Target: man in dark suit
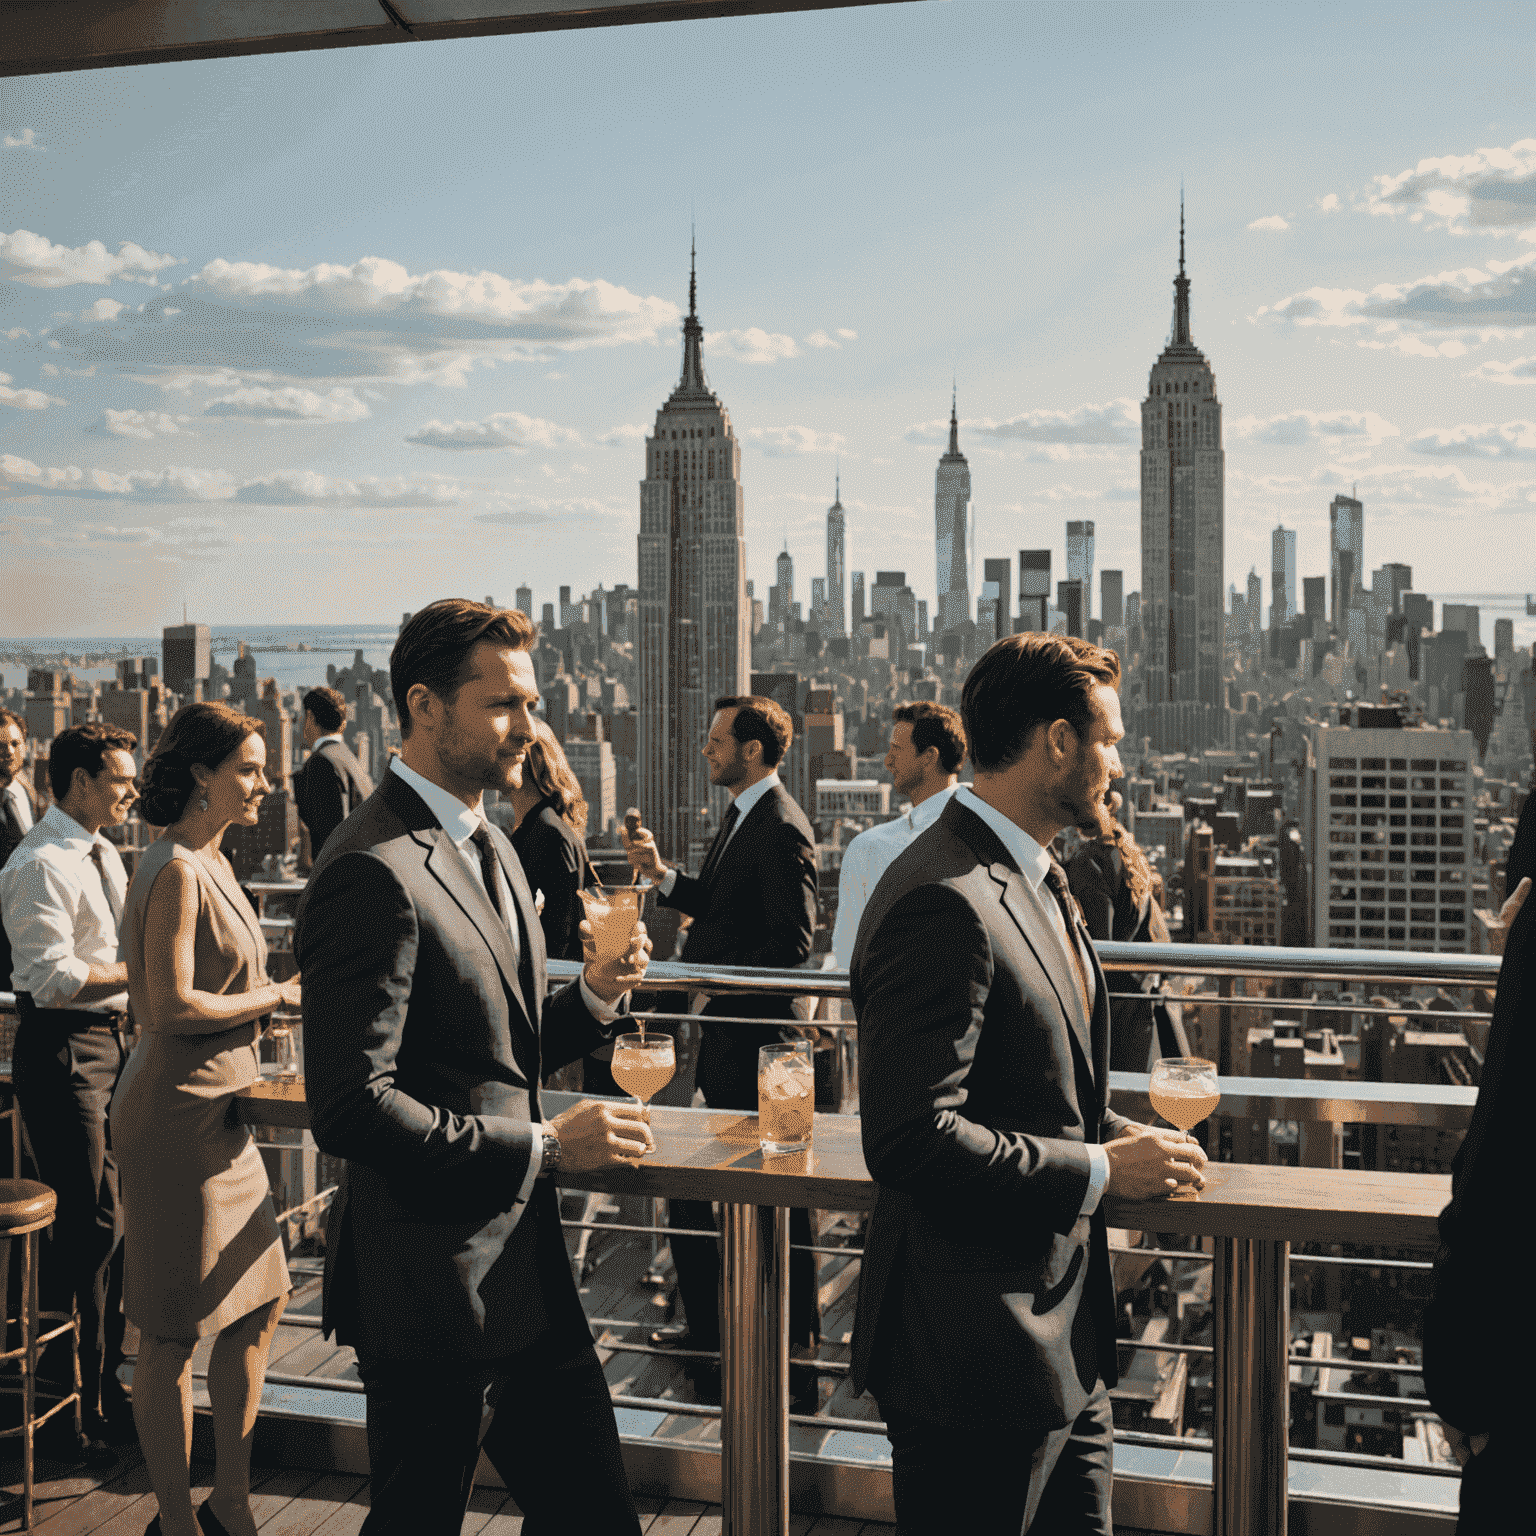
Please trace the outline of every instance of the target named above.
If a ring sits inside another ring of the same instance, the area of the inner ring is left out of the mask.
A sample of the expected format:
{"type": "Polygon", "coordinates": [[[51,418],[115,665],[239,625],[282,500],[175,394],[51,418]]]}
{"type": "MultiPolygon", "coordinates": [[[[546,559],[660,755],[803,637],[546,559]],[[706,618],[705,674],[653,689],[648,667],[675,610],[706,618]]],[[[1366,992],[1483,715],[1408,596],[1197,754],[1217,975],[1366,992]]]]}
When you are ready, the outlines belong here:
{"type": "Polygon", "coordinates": [[[1193,1138],[1132,1124],[1107,1107],[1109,992],[1050,842],[1064,826],[1089,824],[1119,766],[1118,658],[1079,639],[1023,633],[994,644],[967,678],[960,707],[976,775],[882,877],[861,923],[850,974],[860,1031],[862,1139],[867,1166],[880,1186],[864,1252],[853,1344],[853,1389],[874,1391],[892,1443],[895,1503],[901,1532],[1110,1532],[1112,1429],[1108,1390],[1117,1380],[1114,1294],[1101,1196],[1148,1198],[1202,1182],[1203,1155],[1193,1138]]]}
{"type": "Polygon", "coordinates": [[[588,1100],[545,1123],[539,1105],[540,1076],[596,1047],[644,972],[650,945],[641,928],[627,951],[545,1001],[546,956],[532,896],[510,842],[483,818],[482,791],[512,787],[534,732],[533,624],[519,613],[448,599],[418,612],[402,630],[391,657],[391,678],[405,745],[376,792],[322,852],[299,908],[294,944],[304,979],[307,1093],[317,1145],[347,1161],[342,1187],[328,1220],[323,1328],[356,1348],[367,1401],[372,1497],[365,1533],[446,1536],[459,1531],[482,1444],[525,1515],[524,1532],[639,1533],[607,1387],[566,1259],[553,1174],[632,1162],[654,1146],[642,1107],[588,1100]]]}
{"type": "MultiPolygon", "coordinates": [[[[24,748],[27,730],[23,717],[0,707],[0,870],[4,866],[23,838],[42,817],[45,807],[23,774],[24,748]]],[[[12,955],[10,942],[0,921],[0,990],[11,990],[12,955]]]]}
{"type": "Polygon", "coordinates": [[[332,832],[374,791],[373,783],[341,735],[346,718],[346,701],[338,691],[327,687],[311,689],[305,696],[302,738],[311,753],[293,778],[294,805],[309,834],[311,857],[318,858],[332,832]]]}
{"type": "MultiPolygon", "coordinates": [[[[658,884],[661,903],[679,908],[692,919],[680,959],[697,964],[792,968],[811,955],[816,913],[814,834],[805,814],[783,786],[775,769],[792,741],[792,723],[785,710],[767,697],[741,696],[718,699],[704,748],[712,784],[727,788],[733,800],[697,877],[663,864],[649,830],[626,834],[631,863],[658,884]]],[[[784,1038],[783,1025],[763,1025],[705,1025],[699,1050],[695,1080],[710,1108],[756,1111],[758,1047],[784,1038]]],[[[707,1238],[674,1238],[671,1245],[688,1328],[656,1330],[654,1342],[712,1352],[720,1349],[718,1248],[707,1238]]],[[[811,1352],[820,1341],[813,1255],[795,1251],[791,1257],[790,1337],[797,1354],[811,1352]]],[[[732,995],[711,999],[702,1014],[793,1021],[792,998],[732,995]]],[[[672,1201],[668,1221],[679,1228],[708,1228],[714,1221],[708,1202],[672,1201]]],[[[808,1213],[797,1209],[791,1216],[791,1241],[805,1245],[811,1241],[808,1213]]],[[[796,1373],[796,1396],[806,1408],[815,1382],[796,1373]]]]}
{"type": "Polygon", "coordinates": [[[1474,1116],[1453,1163],[1451,1202],[1440,1215],[1432,1300],[1425,1313],[1424,1376],[1428,1396],[1462,1468],[1457,1536],[1477,1536],[1517,1528],[1530,1477],[1525,1457],[1536,1422],[1536,1412],[1517,1372],[1510,1369],[1509,1347],[1528,1310],[1527,1224],[1519,1219],[1521,1176],[1527,1146],[1530,1087],[1536,1068],[1536,1032],[1531,1025],[1536,1003],[1536,901],[1529,900],[1536,871],[1536,795],[1527,798],[1506,869],[1510,894],[1499,915],[1505,945],[1474,1116]]]}

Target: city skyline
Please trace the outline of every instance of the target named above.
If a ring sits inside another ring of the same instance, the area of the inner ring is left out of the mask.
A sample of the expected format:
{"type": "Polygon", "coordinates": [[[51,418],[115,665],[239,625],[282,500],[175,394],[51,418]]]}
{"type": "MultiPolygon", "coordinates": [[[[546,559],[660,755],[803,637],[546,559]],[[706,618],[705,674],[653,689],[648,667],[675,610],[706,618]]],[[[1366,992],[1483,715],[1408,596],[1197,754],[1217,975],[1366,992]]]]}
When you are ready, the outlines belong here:
{"type": "MultiPolygon", "coordinates": [[[[1473,79],[1473,51],[1431,31],[1383,40],[1357,7],[1330,19],[1339,54],[1380,60],[1345,111],[1312,71],[1282,97],[1266,81],[1305,45],[1268,37],[1260,83],[1256,23],[1218,8],[1175,9],[1166,28],[1114,6],[1089,40],[1044,13],[959,4],[706,23],[525,39],[244,60],[8,82],[3,106],[8,190],[0,394],[7,564],[21,576],[3,624],[10,635],[126,635],[192,616],[219,623],[382,619],[463,585],[464,550],[474,549],[474,590],[632,582],[639,450],[684,307],[680,276],[689,206],[697,207],[711,317],[710,358],[742,437],[748,573],[765,593],[784,536],[808,581],[824,568],[826,495],[842,457],[848,571],[904,568],[932,613],[931,468],[948,435],[941,388],[958,373],[980,560],[1063,543],[1069,518],[1096,522],[1099,563],[1139,589],[1135,395],[1162,336],[1178,176],[1190,182],[1190,264],[1201,280],[1201,336],[1222,365],[1228,460],[1225,590],[1255,566],[1268,579],[1272,528],[1296,529],[1298,578],[1328,571],[1328,502],[1359,482],[1368,567],[1402,559],[1427,592],[1536,591],[1532,408],[1532,312],[1520,284],[1536,228],[1526,199],[1536,148],[1520,121],[1490,122],[1452,85],[1473,79]],[[600,157],[573,207],[567,177],[638,106],[651,57],[696,64],[719,141],[696,147],[685,193],[600,157]],[[1212,69],[1205,109],[1231,131],[1205,148],[1124,147],[1157,99],[1154,76],[1196,31],[1212,69]],[[752,79],[717,83],[711,64],[744,51],[794,68],[790,107],[752,79]],[[938,97],[966,103],[913,127],[896,121],[908,82],[937,68],[938,97]],[[364,151],[381,140],[382,103],[405,99],[431,134],[393,134],[389,181],[364,151]],[[479,190],[522,134],[545,158],[518,162],[517,197],[491,208],[479,190]],[[1447,88],[1409,105],[1388,79],[1433,55],[1447,88]],[[1054,64],[1029,104],[1018,101],[1011,66],[1037,54],[1054,64]],[[544,82],[529,106],[507,105],[498,84],[536,70],[544,82]],[[892,189],[941,175],[946,195],[921,208],[892,189]],[[1000,183],[985,143],[1032,144],[1000,183]],[[1059,110],[1091,81],[1094,123],[1059,110]],[[800,90],[820,114],[783,137],[800,90]],[[785,164],[746,171],[782,137],[785,164]]],[[[1477,80],[1491,95],[1487,42],[1517,13],[1483,6],[1477,80]]]]}

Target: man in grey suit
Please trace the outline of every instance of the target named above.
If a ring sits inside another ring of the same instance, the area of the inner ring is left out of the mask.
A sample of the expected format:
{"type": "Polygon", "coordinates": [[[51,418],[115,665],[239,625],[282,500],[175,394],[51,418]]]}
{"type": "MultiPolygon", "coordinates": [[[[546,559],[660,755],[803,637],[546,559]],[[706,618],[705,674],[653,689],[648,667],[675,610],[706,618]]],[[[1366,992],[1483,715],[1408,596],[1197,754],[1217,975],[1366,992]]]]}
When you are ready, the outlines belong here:
{"type": "Polygon", "coordinates": [[[305,693],[302,739],[311,752],[292,780],[296,809],[309,834],[311,857],[318,858],[333,831],[374,792],[374,784],[340,734],[346,721],[346,700],[338,690],[320,686],[305,693]]]}
{"type": "Polygon", "coordinates": [[[482,791],[518,782],[539,694],[529,649],[536,631],[522,613],[448,599],[418,612],[402,630],[391,657],[391,679],[405,744],[375,793],[323,850],[300,905],[294,941],[304,980],[307,1093],[317,1145],[346,1161],[344,1181],[328,1220],[323,1329],[355,1347],[367,1398],[372,1497],[366,1535],[454,1536],[460,1529],[482,1446],[523,1510],[525,1535],[571,1531],[637,1536],[640,1529],[620,1458],[615,1418],[563,1245],[554,1174],[632,1162],[654,1147],[643,1107],[589,1100],[545,1122],[538,1097],[542,1074],[597,1048],[645,971],[650,944],[642,929],[616,961],[588,964],[581,978],[546,1001],[546,955],[531,892],[511,843],[483,817],[482,791]]]}
{"type": "Polygon", "coordinates": [[[1108,1390],[1117,1381],[1114,1293],[1101,1200],[1105,1193],[1143,1200],[1202,1182],[1203,1154],[1193,1138],[1134,1124],[1107,1107],[1109,1000],[1101,969],[1050,843],[1064,826],[1089,824],[1119,766],[1118,658],[1074,638],[1022,633],[996,642],[968,676],[960,707],[976,776],[882,876],[860,925],[850,975],[860,1034],[862,1140],[867,1165],[880,1188],[865,1247],[853,1346],[853,1389],[874,1391],[892,1443],[895,1504],[902,1536],[948,1528],[987,1535],[1111,1531],[1112,1429],[1108,1390]]]}

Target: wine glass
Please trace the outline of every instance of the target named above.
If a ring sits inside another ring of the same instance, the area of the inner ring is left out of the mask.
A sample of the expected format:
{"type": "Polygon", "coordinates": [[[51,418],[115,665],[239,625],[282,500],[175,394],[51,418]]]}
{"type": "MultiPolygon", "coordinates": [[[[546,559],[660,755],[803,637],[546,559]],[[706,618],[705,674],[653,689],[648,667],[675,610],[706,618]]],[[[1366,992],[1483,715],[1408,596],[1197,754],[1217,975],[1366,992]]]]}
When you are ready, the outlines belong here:
{"type": "Polygon", "coordinates": [[[1150,1080],[1150,1099],[1154,1111],[1178,1130],[1187,1133],[1213,1113],[1221,1099],[1216,1064],[1206,1059],[1184,1056],[1159,1058],[1153,1065],[1150,1080]]]}
{"type": "Polygon", "coordinates": [[[615,1041],[611,1070],[616,1083],[642,1105],[648,1105],[653,1096],[670,1082],[676,1071],[674,1042],[669,1034],[630,1033],[618,1036],[615,1041]]]}

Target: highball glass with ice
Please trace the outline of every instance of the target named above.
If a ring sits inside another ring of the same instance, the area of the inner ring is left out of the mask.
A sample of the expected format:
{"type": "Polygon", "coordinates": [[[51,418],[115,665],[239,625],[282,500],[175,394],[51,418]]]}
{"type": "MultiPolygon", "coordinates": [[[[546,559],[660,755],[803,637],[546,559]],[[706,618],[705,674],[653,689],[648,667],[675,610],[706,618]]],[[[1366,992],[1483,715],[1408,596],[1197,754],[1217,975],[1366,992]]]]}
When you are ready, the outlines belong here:
{"type": "Polygon", "coordinates": [[[774,1155],[801,1152],[810,1147],[813,1133],[814,1071],[811,1041],[799,1040],[761,1046],[759,1052],[758,1080],[760,1148],[764,1154],[774,1155]]]}

